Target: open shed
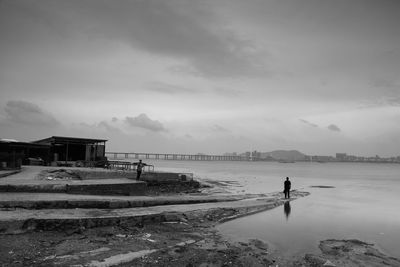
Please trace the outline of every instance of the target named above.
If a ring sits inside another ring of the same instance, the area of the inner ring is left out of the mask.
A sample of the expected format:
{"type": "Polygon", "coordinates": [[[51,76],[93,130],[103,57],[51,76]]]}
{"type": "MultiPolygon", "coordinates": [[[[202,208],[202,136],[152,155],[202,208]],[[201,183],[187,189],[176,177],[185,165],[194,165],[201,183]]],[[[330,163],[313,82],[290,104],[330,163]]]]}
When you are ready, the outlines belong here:
{"type": "Polygon", "coordinates": [[[97,161],[104,160],[105,156],[105,143],[108,141],[103,139],[79,138],[73,137],[53,136],[49,138],[38,140],[31,143],[38,144],[50,145],[50,155],[53,162],[57,162],[62,161],[66,162],[73,161],[97,161]]]}

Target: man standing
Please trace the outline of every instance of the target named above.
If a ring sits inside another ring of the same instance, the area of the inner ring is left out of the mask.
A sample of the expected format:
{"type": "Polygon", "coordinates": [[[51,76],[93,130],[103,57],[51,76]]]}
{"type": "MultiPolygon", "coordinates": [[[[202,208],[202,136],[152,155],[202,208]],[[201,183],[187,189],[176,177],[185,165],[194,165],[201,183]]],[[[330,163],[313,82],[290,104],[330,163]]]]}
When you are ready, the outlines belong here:
{"type": "Polygon", "coordinates": [[[137,176],[136,180],[139,180],[142,172],[142,169],[148,164],[142,163],[142,160],[139,160],[139,162],[134,164],[137,165],[136,172],[137,172],[137,176]]]}
{"type": "Polygon", "coordinates": [[[289,177],[286,177],[286,181],[284,183],[284,189],[285,199],[288,198],[289,200],[290,196],[291,182],[289,181],[289,177]]]}

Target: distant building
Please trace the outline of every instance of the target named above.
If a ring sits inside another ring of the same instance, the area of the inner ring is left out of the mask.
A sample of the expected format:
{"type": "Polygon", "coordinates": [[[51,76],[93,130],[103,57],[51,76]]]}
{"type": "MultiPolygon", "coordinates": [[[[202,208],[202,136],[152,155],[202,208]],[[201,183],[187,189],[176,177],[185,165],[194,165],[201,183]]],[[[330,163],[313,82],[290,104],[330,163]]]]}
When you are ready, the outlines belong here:
{"type": "Polygon", "coordinates": [[[331,156],[311,156],[311,161],[318,162],[329,162],[334,161],[334,158],[331,156]]]}
{"type": "Polygon", "coordinates": [[[251,158],[252,156],[253,160],[259,160],[261,157],[261,153],[256,151],[257,150],[253,151],[251,154],[251,158]]]}
{"type": "Polygon", "coordinates": [[[336,153],[336,159],[339,161],[345,161],[347,157],[347,154],[345,153],[336,153]]]}

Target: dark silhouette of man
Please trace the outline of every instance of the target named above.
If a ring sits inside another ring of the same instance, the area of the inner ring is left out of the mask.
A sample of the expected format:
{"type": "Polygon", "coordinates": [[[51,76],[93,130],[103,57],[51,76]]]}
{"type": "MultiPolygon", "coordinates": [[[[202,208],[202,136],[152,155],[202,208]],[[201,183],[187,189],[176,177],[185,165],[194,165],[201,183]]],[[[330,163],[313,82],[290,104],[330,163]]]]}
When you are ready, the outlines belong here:
{"type": "Polygon", "coordinates": [[[284,189],[285,199],[288,198],[289,200],[290,196],[291,182],[289,181],[289,177],[286,177],[286,181],[284,183],[284,189]]]}
{"type": "Polygon", "coordinates": [[[136,170],[137,174],[136,180],[139,180],[143,169],[147,164],[143,163],[142,164],[142,160],[138,160],[140,161],[134,165],[138,165],[137,166],[136,170]]]}

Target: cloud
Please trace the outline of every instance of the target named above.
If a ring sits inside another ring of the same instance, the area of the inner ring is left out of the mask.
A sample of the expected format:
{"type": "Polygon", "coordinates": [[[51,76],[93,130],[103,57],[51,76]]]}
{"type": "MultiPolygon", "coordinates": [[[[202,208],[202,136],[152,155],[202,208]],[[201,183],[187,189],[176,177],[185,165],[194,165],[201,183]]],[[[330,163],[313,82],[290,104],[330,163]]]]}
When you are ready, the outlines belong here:
{"type": "Polygon", "coordinates": [[[113,117],[112,120],[112,122],[118,122],[118,118],[117,117],[113,117]]]}
{"type": "Polygon", "coordinates": [[[314,127],[318,127],[318,125],[310,122],[306,120],[303,119],[299,119],[300,121],[310,126],[314,127]]]}
{"type": "Polygon", "coordinates": [[[106,133],[122,133],[122,131],[118,128],[111,126],[108,122],[104,121],[100,121],[99,123],[90,124],[86,123],[83,122],[75,125],[75,124],[72,125],[75,129],[79,131],[81,130],[87,133],[93,134],[94,133],[98,134],[99,133],[103,134],[106,133]]]}
{"type": "Polygon", "coordinates": [[[118,133],[122,131],[118,128],[111,126],[108,122],[104,121],[100,121],[102,122],[98,123],[97,127],[101,129],[103,129],[108,132],[118,132],[118,133]]]}
{"type": "Polygon", "coordinates": [[[259,72],[257,58],[251,54],[251,42],[242,40],[233,33],[222,29],[222,25],[218,20],[216,15],[210,10],[193,5],[184,5],[179,1],[139,1],[127,2],[123,5],[116,5],[110,2],[114,10],[118,6],[119,16],[115,17],[109,12],[110,8],[109,4],[97,5],[97,12],[107,19],[107,23],[104,27],[108,33],[112,33],[112,37],[124,40],[134,47],[156,54],[181,60],[186,63],[189,70],[193,69],[206,76],[225,77],[250,75],[259,72]],[[201,8],[201,18],[199,18],[197,12],[201,8]],[[205,21],[205,17],[213,23],[205,21]]]}
{"type": "Polygon", "coordinates": [[[216,124],[211,127],[212,131],[216,132],[225,133],[229,132],[231,131],[219,125],[216,124]]]}
{"type": "MultiPolygon", "coordinates": [[[[152,54],[152,56],[170,58],[184,69],[194,70],[204,76],[217,77],[248,76],[261,73],[265,74],[259,57],[255,56],[256,50],[251,41],[244,40],[228,29],[210,5],[199,5],[193,2],[189,4],[184,1],[161,1],[157,0],[135,1],[116,0],[112,1],[72,1],[67,4],[61,1],[42,0],[38,2],[32,2],[16,1],[15,5],[7,3],[6,10],[13,13],[8,18],[11,26],[15,22],[22,32],[21,38],[27,39],[19,42],[40,42],[41,34],[45,37],[52,37],[51,41],[57,41],[58,37],[81,38],[93,40],[104,40],[126,44],[133,48],[152,54]]],[[[13,32],[7,28],[9,39],[16,38],[13,32]]]]}
{"type": "Polygon", "coordinates": [[[391,97],[389,97],[386,99],[386,103],[391,106],[400,106],[400,94],[399,96],[391,97]]]}
{"type": "Polygon", "coordinates": [[[400,93],[399,95],[387,96],[383,96],[379,98],[371,100],[367,100],[361,101],[358,107],[359,109],[363,109],[372,108],[389,106],[396,107],[400,106],[400,93]]]}
{"type": "Polygon", "coordinates": [[[379,78],[375,79],[370,82],[371,86],[379,88],[387,88],[398,87],[395,80],[391,80],[382,78],[379,78]]]}
{"type": "Polygon", "coordinates": [[[376,106],[400,106],[400,94],[396,96],[386,96],[379,99],[374,102],[376,106]]]}
{"type": "Polygon", "coordinates": [[[214,89],[216,93],[222,96],[227,97],[234,97],[238,96],[242,94],[242,91],[236,90],[236,89],[220,87],[218,87],[214,89]]]}
{"type": "Polygon", "coordinates": [[[151,83],[147,83],[146,88],[151,91],[168,94],[182,94],[180,93],[189,94],[198,93],[198,91],[194,89],[190,88],[183,87],[178,85],[174,85],[162,82],[149,82],[151,83]]]}
{"type": "Polygon", "coordinates": [[[330,124],[327,128],[332,131],[340,132],[341,130],[339,127],[333,124],[330,124]]]}
{"type": "Polygon", "coordinates": [[[136,117],[127,117],[126,116],[125,121],[128,125],[145,129],[156,132],[166,131],[166,130],[163,125],[163,124],[156,120],[151,120],[146,114],[142,113],[136,117]]]}
{"type": "Polygon", "coordinates": [[[8,101],[5,108],[6,116],[6,120],[13,123],[23,124],[28,125],[47,126],[54,127],[59,125],[59,122],[49,113],[43,110],[37,105],[29,102],[23,101],[8,101]]]}

